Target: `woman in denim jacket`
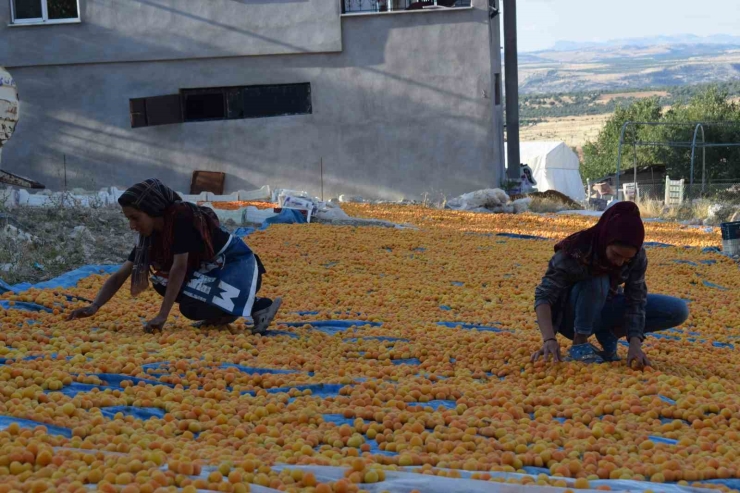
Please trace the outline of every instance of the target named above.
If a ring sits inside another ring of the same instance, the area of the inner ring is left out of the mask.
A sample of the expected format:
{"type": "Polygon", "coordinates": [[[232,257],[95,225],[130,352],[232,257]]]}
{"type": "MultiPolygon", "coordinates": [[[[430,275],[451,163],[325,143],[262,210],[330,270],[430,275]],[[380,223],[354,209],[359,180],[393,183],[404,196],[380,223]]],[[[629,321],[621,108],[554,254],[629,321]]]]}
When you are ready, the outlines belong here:
{"type": "Polygon", "coordinates": [[[629,343],[628,365],[650,366],[650,362],[642,350],[645,334],[678,326],[688,318],[688,307],[684,301],[676,298],[648,293],[645,278],[648,261],[643,245],[645,233],[638,206],[631,202],[620,202],[608,209],[594,227],[575,234],[558,243],[545,275],[535,293],[535,308],[544,346],[532,355],[533,362],[541,357],[558,361],[562,360],[556,333],[574,341],[569,351],[570,359],[589,362],[618,361],[617,342],[620,337],[625,337],[629,343]],[[602,348],[601,352],[587,341],[594,334],[602,348]]]}

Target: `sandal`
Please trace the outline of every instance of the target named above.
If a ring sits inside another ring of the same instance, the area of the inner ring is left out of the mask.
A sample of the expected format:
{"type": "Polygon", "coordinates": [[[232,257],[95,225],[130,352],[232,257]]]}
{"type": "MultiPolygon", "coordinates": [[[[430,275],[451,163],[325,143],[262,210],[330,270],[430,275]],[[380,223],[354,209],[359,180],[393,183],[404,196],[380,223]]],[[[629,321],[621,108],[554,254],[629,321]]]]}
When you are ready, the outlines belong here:
{"type": "Polygon", "coordinates": [[[252,316],[254,323],[253,333],[258,334],[264,334],[276,315],[282,303],[282,299],[278,297],[273,301],[271,305],[264,309],[254,313],[252,316]]]}

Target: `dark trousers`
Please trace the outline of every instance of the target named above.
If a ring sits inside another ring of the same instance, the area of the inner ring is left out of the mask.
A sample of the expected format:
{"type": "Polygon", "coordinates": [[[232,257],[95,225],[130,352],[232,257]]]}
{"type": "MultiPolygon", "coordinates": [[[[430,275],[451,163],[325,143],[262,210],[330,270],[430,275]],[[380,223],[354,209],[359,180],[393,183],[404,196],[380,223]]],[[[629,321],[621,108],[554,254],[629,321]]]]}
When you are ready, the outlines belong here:
{"type": "MultiPolygon", "coordinates": [[[[220,324],[225,324],[235,322],[239,317],[231,314],[215,306],[183,294],[181,290],[176,299],[181,313],[186,318],[193,321],[202,321],[206,323],[213,322],[220,324]]],[[[256,298],[251,311],[252,317],[256,313],[270,306],[273,302],[268,298],[256,298]]],[[[257,256],[258,270],[256,292],[259,292],[262,282],[262,276],[265,270],[257,256]]],[[[153,286],[156,292],[163,296],[166,294],[166,287],[158,284],[153,286]]],[[[183,281],[183,286],[187,284],[190,280],[190,275],[183,281]]]]}
{"type": "MultiPolygon", "coordinates": [[[[571,341],[576,333],[587,336],[594,335],[605,350],[611,352],[616,350],[618,338],[626,336],[626,332],[623,326],[624,317],[627,309],[624,294],[619,294],[608,300],[610,283],[609,278],[605,276],[590,279],[575,285],[571,290],[563,322],[559,332],[571,341]]],[[[679,326],[686,321],[689,315],[688,305],[683,300],[669,296],[648,294],[645,310],[645,319],[644,334],[656,332],[679,326]]]]}

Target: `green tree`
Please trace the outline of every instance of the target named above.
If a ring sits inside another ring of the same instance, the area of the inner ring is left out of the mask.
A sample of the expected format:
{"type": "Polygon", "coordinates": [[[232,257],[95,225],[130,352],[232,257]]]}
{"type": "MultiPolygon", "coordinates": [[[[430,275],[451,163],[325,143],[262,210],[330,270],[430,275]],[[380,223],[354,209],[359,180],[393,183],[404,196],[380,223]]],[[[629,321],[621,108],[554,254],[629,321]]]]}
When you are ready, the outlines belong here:
{"type": "MultiPolygon", "coordinates": [[[[664,116],[663,121],[667,123],[682,124],[686,125],[665,126],[660,128],[657,137],[660,141],[692,143],[696,126],[692,123],[703,123],[707,143],[740,143],[740,107],[729,100],[729,91],[715,87],[709,87],[696,94],[686,103],[677,103],[664,116]],[[724,122],[725,124],[712,124],[712,122],[724,122]]],[[[706,177],[709,180],[740,178],[740,147],[713,147],[706,149],[706,177]]],[[[666,164],[670,177],[690,179],[691,148],[685,147],[667,147],[659,149],[658,154],[662,162],[666,164]]],[[[695,183],[700,183],[702,175],[702,148],[696,148],[696,154],[694,176],[695,183]]],[[[701,130],[696,141],[701,144],[701,130]]]]}
{"type": "MultiPolygon", "coordinates": [[[[662,109],[657,97],[635,101],[628,106],[617,106],[614,113],[599,134],[595,142],[589,142],[583,147],[584,159],[580,169],[583,179],[597,179],[616,172],[619,141],[623,125],[627,122],[647,122],[660,121],[662,117],[662,109]]],[[[622,169],[631,169],[635,159],[635,150],[631,144],[636,141],[651,141],[657,133],[655,127],[644,126],[630,126],[625,133],[622,157],[622,169]]],[[[658,163],[659,159],[654,148],[648,147],[637,147],[637,160],[638,166],[658,163]]]]}

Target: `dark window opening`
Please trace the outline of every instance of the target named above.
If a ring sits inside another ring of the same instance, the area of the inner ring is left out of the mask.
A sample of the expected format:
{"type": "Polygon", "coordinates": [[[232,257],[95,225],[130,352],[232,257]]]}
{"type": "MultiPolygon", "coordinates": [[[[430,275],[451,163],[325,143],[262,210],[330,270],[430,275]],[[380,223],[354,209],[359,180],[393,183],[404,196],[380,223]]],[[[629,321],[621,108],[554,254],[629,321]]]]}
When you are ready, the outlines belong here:
{"type": "Polygon", "coordinates": [[[257,118],[306,114],[312,114],[310,83],[301,84],[268,85],[260,86],[249,86],[244,88],[243,99],[245,118],[257,118]]]}
{"type": "Polygon", "coordinates": [[[43,17],[41,0],[13,0],[14,4],[14,9],[15,19],[39,19],[43,17]]]}
{"type": "Polygon", "coordinates": [[[310,83],[297,83],[295,84],[284,84],[192,89],[182,89],[180,94],[145,98],[130,99],[131,128],[175,123],[237,119],[260,118],[312,114],[311,89],[310,83]]]}
{"type": "Polygon", "coordinates": [[[501,105],[501,74],[496,73],[498,74],[495,74],[495,78],[494,97],[495,105],[501,105]]]}
{"type": "Polygon", "coordinates": [[[47,0],[48,16],[49,19],[73,19],[79,17],[77,4],[77,0],[47,0]]]}
{"type": "Polygon", "coordinates": [[[184,118],[185,122],[194,121],[218,120],[226,118],[226,101],[225,94],[223,89],[203,90],[182,90],[182,96],[184,112],[184,118]]]}
{"type": "Polygon", "coordinates": [[[79,19],[78,0],[11,0],[12,4],[13,22],[28,23],[79,19]]]}

